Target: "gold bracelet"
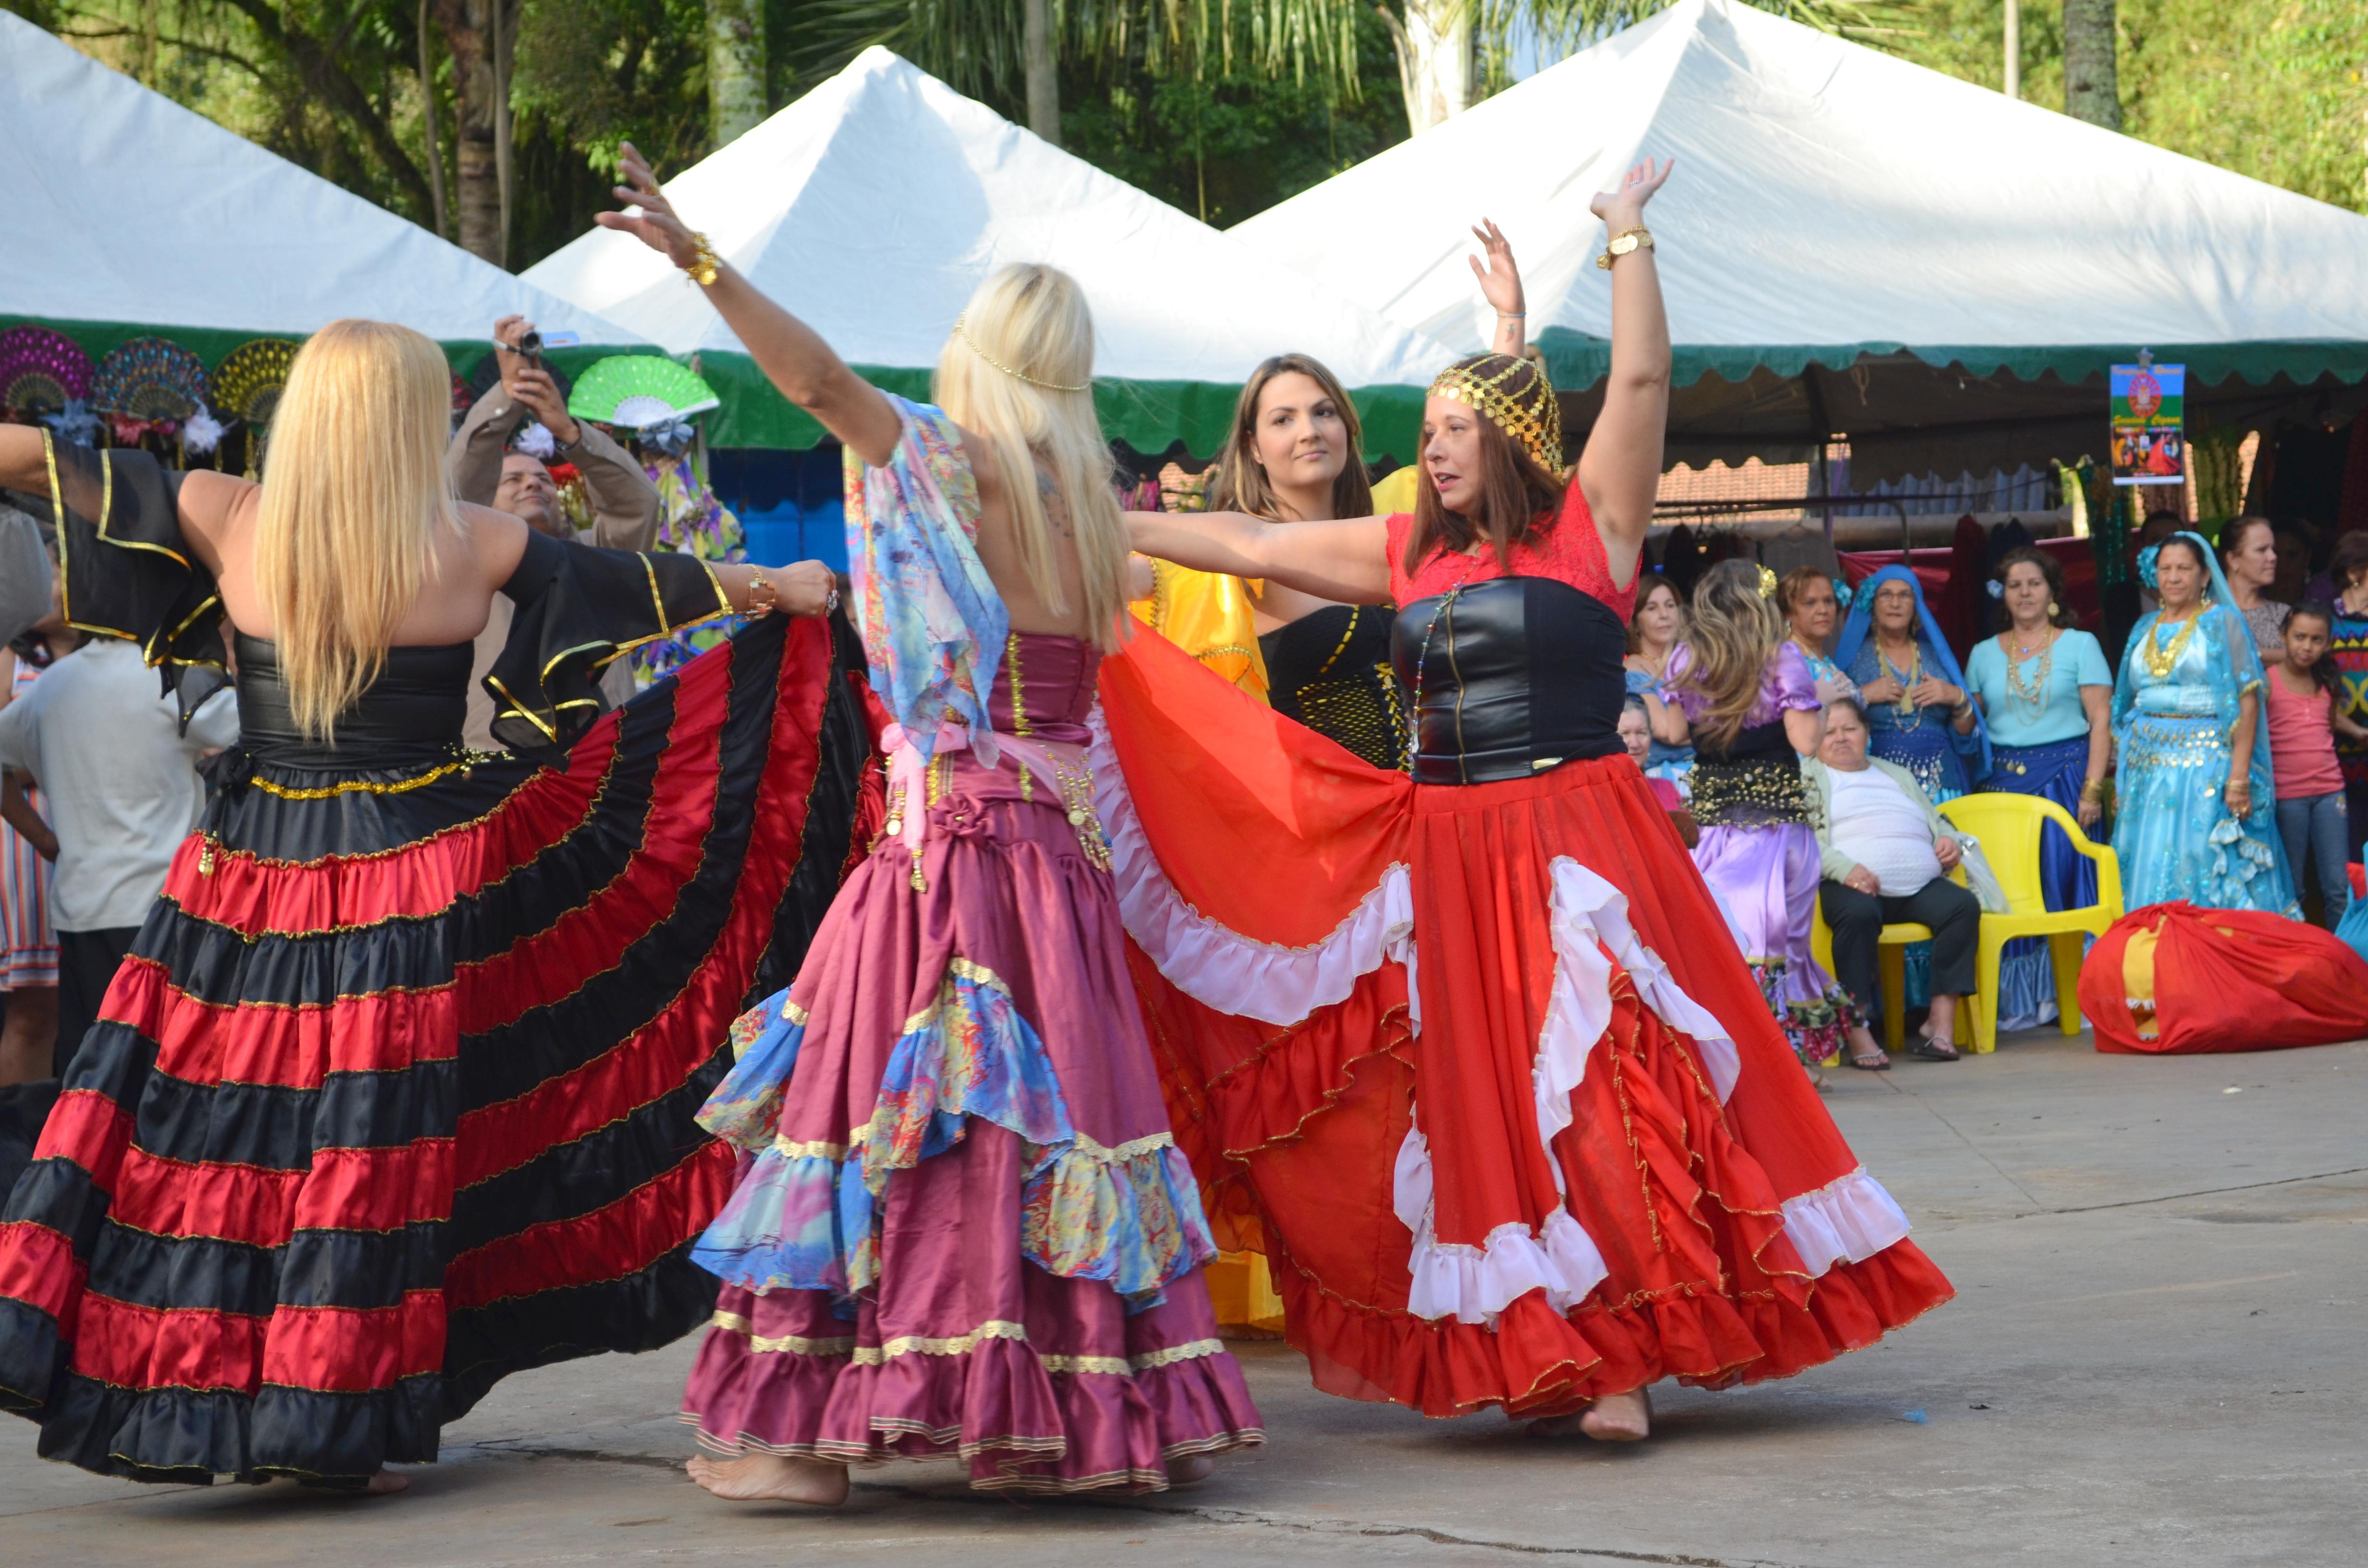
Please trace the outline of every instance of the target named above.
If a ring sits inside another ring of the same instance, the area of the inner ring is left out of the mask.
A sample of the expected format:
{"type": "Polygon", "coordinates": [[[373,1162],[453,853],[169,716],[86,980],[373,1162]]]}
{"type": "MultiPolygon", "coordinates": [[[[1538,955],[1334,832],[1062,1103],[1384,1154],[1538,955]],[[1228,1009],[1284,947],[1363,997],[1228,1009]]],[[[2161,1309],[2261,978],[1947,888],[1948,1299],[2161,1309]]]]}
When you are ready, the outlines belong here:
{"type": "Polygon", "coordinates": [[[681,268],[695,283],[702,287],[712,286],[717,280],[719,261],[707,237],[701,233],[693,231],[690,235],[694,251],[693,259],[681,268]]]}
{"type": "Polygon", "coordinates": [[[2080,793],[2080,799],[2085,801],[2102,801],[2105,790],[2104,781],[2100,778],[2085,781],[2080,793]]]}
{"type": "Polygon", "coordinates": [[[1597,257],[1597,266],[1603,270],[1610,270],[1615,258],[1640,249],[1655,248],[1655,242],[1650,231],[1642,225],[1629,228],[1611,239],[1604,251],[1597,257]]]}
{"type": "Polygon", "coordinates": [[[753,568],[748,586],[749,608],[746,613],[756,617],[769,613],[778,608],[778,592],[761,568],[753,568]],[[762,602],[757,597],[760,590],[764,596],[762,602]]]}

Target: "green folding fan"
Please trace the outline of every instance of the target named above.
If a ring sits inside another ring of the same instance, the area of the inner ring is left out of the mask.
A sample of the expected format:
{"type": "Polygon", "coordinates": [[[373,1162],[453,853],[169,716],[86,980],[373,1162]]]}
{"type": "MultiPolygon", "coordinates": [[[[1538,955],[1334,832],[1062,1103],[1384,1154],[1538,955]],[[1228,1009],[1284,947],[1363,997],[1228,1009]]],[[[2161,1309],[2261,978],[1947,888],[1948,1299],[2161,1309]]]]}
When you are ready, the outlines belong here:
{"type": "Polygon", "coordinates": [[[576,380],[568,401],[568,413],[575,417],[639,431],[718,407],[720,397],[700,375],[672,360],[652,355],[616,355],[597,361],[576,380]]]}

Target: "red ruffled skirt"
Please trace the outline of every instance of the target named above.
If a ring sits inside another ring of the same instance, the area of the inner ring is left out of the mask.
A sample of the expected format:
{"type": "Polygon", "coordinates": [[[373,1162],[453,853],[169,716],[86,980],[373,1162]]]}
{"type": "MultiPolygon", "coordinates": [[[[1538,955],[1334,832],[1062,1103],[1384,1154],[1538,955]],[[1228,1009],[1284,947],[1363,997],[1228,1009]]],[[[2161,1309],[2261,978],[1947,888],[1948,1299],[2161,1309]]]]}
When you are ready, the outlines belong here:
{"type": "Polygon", "coordinates": [[[1785,1042],[1693,864],[1627,758],[1570,763],[1531,778],[1469,787],[1415,787],[1244,699],[1155,637],[1142,636],[1102,671],[1103,724],[1095,769],[1141,993],[1180,1139],[1200,1174],[1220,1244],[1263,1249],[1319,1388],[1448,1416],[1495,1403],[1520,1415],[1553,1414],[1668,1376],[1716,1387],[1788,1375],[1867,1345],[1952,1296],[1947,1280],[1906,1236],[1905,1215],[1853,1157],[1785,1042]]]}
{"type": "Polygon", "coordinates": [[[0,1220],[0,1405],[40,1424],[40,1452],[103,1473],[176,1483],[285,1474],[357,1485],[387,1461],[432,1461],[439,1432],[510,1371],[600,1351],[651,1349],[707,1319],[717,1285],[687,1254],[731,1190],[735,1154],[700,1131],[693,1115],[728,1066],[727,1027],[749,997],[791,975],[879,807],[860,680],[844,672],[825,622],[768,618],[591,728],[558,768],[515,760],[337,772],[247,760],[180,853],[0,1220]]]}

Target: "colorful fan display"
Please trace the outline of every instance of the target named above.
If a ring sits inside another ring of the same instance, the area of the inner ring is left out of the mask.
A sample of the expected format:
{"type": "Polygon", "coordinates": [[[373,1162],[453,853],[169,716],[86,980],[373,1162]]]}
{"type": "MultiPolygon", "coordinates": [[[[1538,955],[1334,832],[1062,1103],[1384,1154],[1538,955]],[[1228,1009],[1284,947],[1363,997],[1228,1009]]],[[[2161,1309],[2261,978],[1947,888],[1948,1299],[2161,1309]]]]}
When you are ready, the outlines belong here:
{"type": "Polygon", "coordinates": [[[48,328],[22,325],[0,333],[0,408],[29,414],[58,413],[70,402],[86,401],[91,395],[95,366],[87,353],[71,338],[48,328]]]}
{"type": "Polygon", "coordinates": [[[191,350],[162,337],[143,336],[126,341],[109,352],[100,363],[91,390],[91,402],[97,412],[145,422],[186,420],[208,400],[208,380],[201,360],[191,350]]]}
{"type": "Polygon", "coordinates": [[[568,400],[568,411],[574,417],[639,430],[684,418],[720,406],[719,395],[697,373],[672,360],[652,355],[615,355],[599,360],[583,373],[568,400]]]}
{"type": "Polygon", "coordinates": [[[225,417],[234,417],[257,429],[268,425],[299,345],[286,339],[255,339],[232,351],[215,369],[213,383],[216,410],[225,417]]]}

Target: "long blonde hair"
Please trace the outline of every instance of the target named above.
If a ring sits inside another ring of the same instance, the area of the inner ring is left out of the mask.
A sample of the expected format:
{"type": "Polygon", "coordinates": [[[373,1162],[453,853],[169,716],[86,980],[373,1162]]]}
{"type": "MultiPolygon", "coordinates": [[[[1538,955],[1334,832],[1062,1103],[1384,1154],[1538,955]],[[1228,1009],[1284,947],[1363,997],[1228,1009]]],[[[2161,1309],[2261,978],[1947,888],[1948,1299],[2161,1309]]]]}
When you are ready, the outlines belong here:
{"type": "Polygon", "coordinates": [[[1679,684],[1703,697],[1707,708],[1695,725],[1720,749],[1732,745],[1758,700],[1770,660],[1775,656],[1786,631],[1772,599],[1760,592],[1761,568],[1754,562],[1732,558],[1712,566],[1695,585],[1690,627],[1684,639],[1690,653],[1679,684]]]}
{"type": "Polygon", "coordinates": [[[391,324],[346,318],[319,330],[297,353],[275,411],[257,514],[253,572],[256,592],[273,622],[279,670],[300,733],[323,740],[333,736],[335,722],[377,677],[398,627],[435,574],[437,535],[461,527],[458,502],[445,457],[450,416],[450,373],[441,348],[418,332],[391,324]]]}
{"type": "Polygon", "coordinates": [[[1128,543],[1115,488],[1113,458],[1100,428],[1091,389],[1094,341],[1093,323],[1082,290],[1071,277],[1049,266],[1025,264],[1004,267],[974,292],[939,358],[932,395],[950,418],[986,441],[1009,494],[1020,563],[1046,610],[1064,615],[1071,608],[1054,552],[1052,524],[1036,476],[1044,472],[1069,515],[1079,572],[1084,616],[1095,641],[1107,651],[1117,646],[1124,610],[1128,543]]]}

